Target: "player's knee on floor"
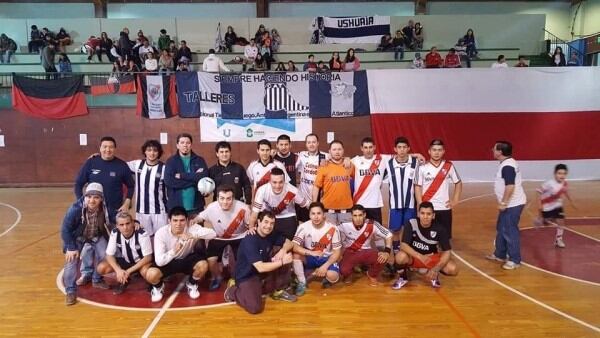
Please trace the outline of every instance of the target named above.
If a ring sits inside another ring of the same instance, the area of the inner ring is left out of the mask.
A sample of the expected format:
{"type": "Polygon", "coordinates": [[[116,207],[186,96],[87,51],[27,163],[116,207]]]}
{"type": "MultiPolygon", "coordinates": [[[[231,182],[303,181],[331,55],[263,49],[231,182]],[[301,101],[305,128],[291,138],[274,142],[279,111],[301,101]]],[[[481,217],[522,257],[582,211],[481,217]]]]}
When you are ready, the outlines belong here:
{"type": "Polygon", "coordinates": [[[459,269],[457,265],[454,262],[450,261],[442,270],[445,274],[450,276],[454,276],[458,275],[459,271],[459,269]]]}
{"type": "Polygon", "coordinates": [[[105,261],[101,261],[97,266],[96,271],[101,275],[105,275],[111,273],[113,270],[111,266],[105,261]]]}
{"type": "Polygon", "coordinates": [[[325,277],[329,282],[333,284],[338,282],[340,278],[340,274],[336,271],[328,270],[325,277]]]}

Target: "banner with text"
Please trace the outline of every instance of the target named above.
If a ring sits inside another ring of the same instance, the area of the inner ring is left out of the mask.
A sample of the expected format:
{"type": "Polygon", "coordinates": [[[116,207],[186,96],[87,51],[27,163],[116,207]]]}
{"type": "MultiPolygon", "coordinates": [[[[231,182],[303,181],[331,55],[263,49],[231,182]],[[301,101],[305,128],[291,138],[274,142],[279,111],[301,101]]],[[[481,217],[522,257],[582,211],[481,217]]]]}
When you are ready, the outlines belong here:
{"type": "MultiPolygon", "coordinates": [[[[386,34],[390,34],[390,16],[358,16],[356,17],[322,17],[322,20],[317,19],[317,22],[322,23],[322,29],[325,43],[375,43],[379,44],[382,36],[386,34]]],[[[318,28],[321,29],[321,24],[318,28]]]]}
{"type": "Polygon", "coordinates": [[[226,119],[206,117],[200,117],[200,124],[201,142],[217,142],[221,141],[240,142],[246,142],[257,141],[263,139],[267,139],[271,141],[276,141],[277,137],[282,134],[288,134],[292,141],[304,141],[306,135],[312,133],[312,119],[263,119],[241,120],[226,119]]]}

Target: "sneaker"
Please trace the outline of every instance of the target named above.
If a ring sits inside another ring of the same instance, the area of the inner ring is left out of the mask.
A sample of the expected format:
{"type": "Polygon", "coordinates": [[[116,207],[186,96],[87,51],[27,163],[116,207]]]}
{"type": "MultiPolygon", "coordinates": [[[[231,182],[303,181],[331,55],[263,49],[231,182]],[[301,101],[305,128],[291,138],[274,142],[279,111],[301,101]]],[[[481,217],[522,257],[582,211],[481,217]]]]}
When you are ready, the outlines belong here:
{"type": "Polygon", "coordinates": [[[304,295],[306,291],[306,284],[304,283],[298,282],[295,289],[295,295],[299,297],[304,295]]]}
{"type": "Polygon", "coordinates": [[[327,289],[331,287],[332,287],[333,284],[325,278],[322,281],[322,287],[323,289],[327,289]]]}
{"type": "Polygon", "coordinates": [[[78,286],[82,286],[87,285],[90,281],[91,283],[91,276],[87,275],[81,275],[79,279],[77,279],[76,284],[78,286]]]}
{"type": "Polygon", "coordinates": [[[494,261],[505,262],[505,260],[500,258],[496,256],[493,253],[485,256],[486,259],[494,261]]]}
{"type": "Polygon", "coordinates": [[[280,291],[276,291],[271,294],[271,298],[274,300],[278,300],[290,302],[296,302],[298,298],[294,295],[290,294],[287,291],[283,290],[278,290],[280,291]]]}
{"type": "Polygon", "coordinates": [[[77,300],[77,295],[74,293],[67,293],[66,296],[65,304],[68,306],[70,306],[76,304],[77,300]]]}
{"type": "Polygon", "coordinates": [[[125,284],[119,284],[114,288],[113,293],[114,295],[118,295],[122,294],[125,290],[127,288],[128,284],[127,283],[125,284]]]}
{"type": "Polygon", "coordinates": [[[394,290],[398,290],[400,289],[408,283],[408,281],[401,277],[399,277],[394,283],[392,286],[393,291],[394,290]]]}
{"type": "Polygon", "coordinates": [[[193,284],[189,282],[186,282],[186,286],[188,291],[188,296],[192,299],[196,299],[200,297],[200,293],[198,289],[198,285],[197,284],[193,284]]]}
{"type": "Polygon", "coordinates": [[[209,291],[214,291],[220,288],[222,280],[222,278],[211,279],[209,286],[209,291]]]}
{"type": "Polygon", "coordinates": [[[162,300],[164,292],[164,284],[162,284],[159,288],[155,286],[152,287],[151,294],[151,301],[154,302],[158,302],[162,300]]]}
{"type": "Polygon", "coordinates": [[[440,288],[441,286],[441,284],[438,278],[434,279],[430,281],[431,283],[431,287],[434,288],[440,288]]]}
{"type": "Polygon", "coordinates": [[[506,270],[513,270],[521,266],[520,265],[520,264],[515,263],[511,261],[506,261],[506,263],[502,265],[502,268],[506,270]]]}
{"type": "Polygon", "coordinates": [[[367,272],[367,276],[369,280],[369,285],[372,286],[378,286],[379,284],[379,283],[376,277],[371,277],[367,272]]]}
{"type": "Polygon", "coordinates": [[[93,282],[93,288],[108,290],[110,289],[110,286],[103,280],[101,280],[97,282],[93,282]]]}
{"type": "Polygon", "coordinates": [[[565,248],[566,246],[562,237],[557,237],[554,244],[555,244],[556,247],[561,248],[565,248]]]}

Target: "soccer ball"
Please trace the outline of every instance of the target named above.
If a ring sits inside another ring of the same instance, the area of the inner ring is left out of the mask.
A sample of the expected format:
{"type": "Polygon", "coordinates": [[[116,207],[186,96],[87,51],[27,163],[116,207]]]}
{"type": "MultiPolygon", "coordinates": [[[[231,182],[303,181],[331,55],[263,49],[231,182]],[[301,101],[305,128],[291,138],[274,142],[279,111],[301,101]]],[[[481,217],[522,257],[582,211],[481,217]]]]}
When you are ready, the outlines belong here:
{"type": "Polygon", "coordinates": [[[213,192],[215,188],[215,183],[212,179],[208,177],[205,177],[199,180],[197,187],[198,191],[203,195],[207,195],[213,192]]]}

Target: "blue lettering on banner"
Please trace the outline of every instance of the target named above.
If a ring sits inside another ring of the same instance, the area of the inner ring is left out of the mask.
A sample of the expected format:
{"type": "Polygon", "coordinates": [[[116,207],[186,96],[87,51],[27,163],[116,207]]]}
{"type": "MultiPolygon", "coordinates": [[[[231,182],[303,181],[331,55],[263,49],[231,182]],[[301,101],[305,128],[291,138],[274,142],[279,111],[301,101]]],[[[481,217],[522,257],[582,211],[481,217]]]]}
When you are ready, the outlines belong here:
{"type": "Polygon", "coordinates": [[[296,125],[294,119],[265,119],[245,120],[241,120],[225,119],[217,118],[217,127],[219,128],[224,125],[228,123],[234,125],[242,127],[247,127],[253,124],[258,124],[291,132],[296,132],[296,125]]]}

